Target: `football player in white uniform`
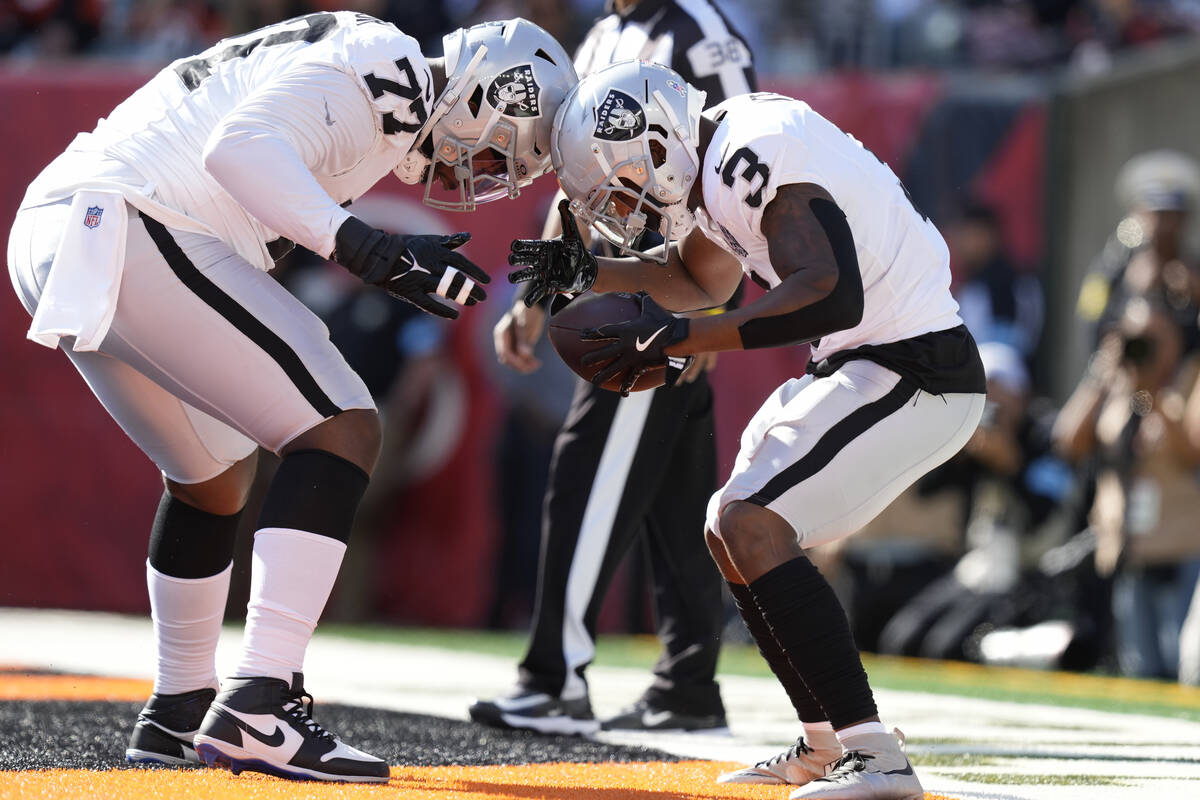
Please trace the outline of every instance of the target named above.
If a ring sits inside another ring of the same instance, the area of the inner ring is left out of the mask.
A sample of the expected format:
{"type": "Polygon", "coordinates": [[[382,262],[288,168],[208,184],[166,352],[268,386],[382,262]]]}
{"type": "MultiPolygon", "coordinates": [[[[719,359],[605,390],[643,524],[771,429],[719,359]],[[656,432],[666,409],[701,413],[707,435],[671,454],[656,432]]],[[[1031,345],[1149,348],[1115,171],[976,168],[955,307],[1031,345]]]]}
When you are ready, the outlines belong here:
{"type": "Polygon", "coordinates": [[[483,24],[446,35],[444,59],[425,59],[413,38],[367,15],[341,12],[308,15],[227,40],[164,69],[49,165],[28,189],[10,236],[8,262],[15,289],[33,318],[29,338],[65,352],[112,416],[162,471],[166,487],[151,534],[146,570],[158,651],[154,693],[138,718],[127,751],[128,760],[180,764],[198,761],[292,777],[347,781],[387,781],[388,764],[345,744],[314,721],[301,676],[305,649],[335,580],[357,506],[379,451],[380,424],[368,390],[330,342],[322,323],[267,275],[275,244],[288,239],[339,263],[363,280],[430,313],[449,318],[483,298],[487,275],[456,251],[469,236],[397,236],[368,226],[344,207],[392,170],[408,183],[424,182],[427,203],[462,210],[518,191],[549,168],[550,122],[576,77],[569,57],[551,35],[522,19],[483,24]],[[257,445],[282,455],[258,520],[244,646],[232,676],[218,685],[214,657],[229,584],[234,533],[253,478],[257,445]]]}
{"type": "Polygon", "coordinates": [[[702,113],[702,94],[662,67],[628,61],[588,75],[565,100],[556,118],[551,151],[560,182],[576,215],[628,250],[643,228],[657,229],[668,241],[653,263],[635,258],[595,259],[572,240],[514,241],[510,262],[523,268],[509,277],[550,291],[640,291],[641,316],[580,334],[609,343],[584,358],[604,365],[595,381],[622,374],[628,387],[645,368],[667,364],[670,381],[691,353],[814,343],[808,375],[787,381],[770,395],[746,428],[732,475],[708,505],[706,540],[762,653],[790,696],[805,732],[795,746],[773,758],[721,777],[726,782],[797,783],[791,798],[917,800],[923,793],[898,737],[883,727],[843,610],[827,581],[805,556],[804,549],[853,534],[924,473],[962,448],[981,418],[985,386],[978,353],[951,297],[947,247],[936,229],[915,209],[894,173],[863,146],[798,100],[766,93],[734,97],[702,113]],[[688,318],[669,313],[721,305],[744,272],[767,291],[760,298],[726,314],[688,318]]]}

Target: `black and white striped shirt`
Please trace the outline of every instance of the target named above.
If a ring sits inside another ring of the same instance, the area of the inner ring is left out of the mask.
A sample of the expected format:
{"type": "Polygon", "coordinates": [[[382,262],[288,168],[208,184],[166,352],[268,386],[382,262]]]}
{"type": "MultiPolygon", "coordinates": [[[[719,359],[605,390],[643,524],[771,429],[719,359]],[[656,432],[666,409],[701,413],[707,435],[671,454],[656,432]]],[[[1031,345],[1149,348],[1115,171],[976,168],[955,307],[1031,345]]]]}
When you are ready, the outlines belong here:
{"type": "Polygon", "coordinates": [[[637,59],[662,64],[676,71],[689,83],[707,93],[706,106],[712,106],[727,98],[756,90],[756,78],[751,55],[744,39],[730,24],[721,11],[709,0],[643,0],[622,12],[615,11],[610,0],[609,14],[596,22],[575,54],[575,69],[581,77],[613,62],[637,59]]]}

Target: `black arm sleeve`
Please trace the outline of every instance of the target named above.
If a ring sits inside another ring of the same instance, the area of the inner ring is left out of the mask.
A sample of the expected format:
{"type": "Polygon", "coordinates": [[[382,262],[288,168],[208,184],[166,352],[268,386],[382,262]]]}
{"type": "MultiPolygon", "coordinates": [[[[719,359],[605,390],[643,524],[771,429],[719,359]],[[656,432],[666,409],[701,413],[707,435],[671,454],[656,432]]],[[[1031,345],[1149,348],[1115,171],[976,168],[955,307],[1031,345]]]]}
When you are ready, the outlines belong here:
{"type": "Polygon", "coordinates": [[[821,300],[791,312],[774,316],[751,319],[739,326],[739,332],[744,349],[774,347],[809,342],[837,331],[854,327],[861,322],[864,305],[862,281],[852,234],[843,212],[835,203],[821,198],[814,198],[808,203],[830,242],[838,270],[838,279],[833,290],[821,300]]]}

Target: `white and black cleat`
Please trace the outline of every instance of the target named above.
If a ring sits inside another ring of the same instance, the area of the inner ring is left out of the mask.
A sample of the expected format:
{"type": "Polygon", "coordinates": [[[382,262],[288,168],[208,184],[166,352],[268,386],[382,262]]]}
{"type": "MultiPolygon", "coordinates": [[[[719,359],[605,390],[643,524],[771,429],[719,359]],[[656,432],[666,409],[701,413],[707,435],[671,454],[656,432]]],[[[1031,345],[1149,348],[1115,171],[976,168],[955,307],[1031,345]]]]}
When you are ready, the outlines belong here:
{"type": "Polygon", "coordinates": [[[236,678],[225,681],[223,689],[213,702],[195,738],[195,749],[207,765],[227,768],[235,775],[243,771],[255,771],[290,779],[353,782],[386,782],[390,776],[388,763],[347,745],[312,719],[312,697],[303,690],[303,674],[294,672],[292,684],[270,677],[236,678]]]}
{"type": "Polygon", "coordinates": [[[172,766],[199,766],[201,761],[194,748],[193,739],[217,692],[211,687],[178,694],[152,694],[138,716],[125,755],[128,762],[136,764],[158,764],[172,766]]]}
{"type": "Polygon", "coordinates": [[[817,732],[806,739],[803,735],[788,749],[774,756],[747,767],[722,774],[717,778],[717,783],[754,784],[778,784],[802,785],[828,774],[844,753],[834,731],[825,732],[817,732]]]}
{"type": "Polygon", "coordinates": [[[469,716],[473,721],[498,728],[529,730],[545,734],[574,735],[592,735],[600,729],[600,723],[595,719],[588,696],[568,700],[517,685],[509,694],[490,700],[479,699],[469,707],[469,716]]]}
{"type": "Polygon", "coordinates": [[[924,800],[924,791],[905,753],[903,733],[896,729],[893,734],[882,733],[864,734],[847,738],[844,744],[847,750],[828,775],[815,779],[790,793],[790,800],[924,800]]]}

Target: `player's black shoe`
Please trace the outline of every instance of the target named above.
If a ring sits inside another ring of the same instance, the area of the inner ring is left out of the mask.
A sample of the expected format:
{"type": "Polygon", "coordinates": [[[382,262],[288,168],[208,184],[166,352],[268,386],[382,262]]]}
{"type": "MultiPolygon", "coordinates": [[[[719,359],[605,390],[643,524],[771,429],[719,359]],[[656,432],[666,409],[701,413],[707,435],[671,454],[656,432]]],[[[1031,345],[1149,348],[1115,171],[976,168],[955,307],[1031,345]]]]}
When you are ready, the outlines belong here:
{"type": "Polygon", "coordinates": [[[530,730],[548,734],[588,735],[596,732],[600,726],[593,714],[589,698],[585,696],[577,699],[567,700],[551,695],[522,687],[518,685],[509,694],[490,700],[479,699],[469,707],[470,718],[476,722],[499,728],[530,730]]]}
{"type": "Polygon", "coordinates": [[[657,707],[642,698],[616,715],[602,721],[601,730],[666,731],[702,731],[717,732],[728,728],[725,714],[688,714],[657,707]]]}
{"type": "Polygon", "coordinates": [[[152,694],[138,716],[126,752],[126,760],[131,763],[176,765],[201,764],[194,747],[193,739],[216,694],[211,687],[178,694],[152,694]]]}
{"type": "Polygon", "coordinates": [[[388,763],[347,745],[312,719],[312,697],[303,690],[303,674],[294,672],[292,684],[270,677],[236,678],[225,681],[221,692],[213,702],[195,738],[195,749],[207,765],[225,767],[235,774],[245,771],[257,771],[285,778],[354,782],[386,782],[390,775],[388,763]]]}

